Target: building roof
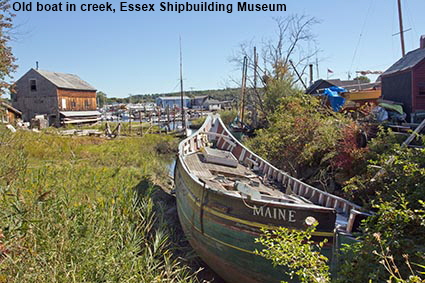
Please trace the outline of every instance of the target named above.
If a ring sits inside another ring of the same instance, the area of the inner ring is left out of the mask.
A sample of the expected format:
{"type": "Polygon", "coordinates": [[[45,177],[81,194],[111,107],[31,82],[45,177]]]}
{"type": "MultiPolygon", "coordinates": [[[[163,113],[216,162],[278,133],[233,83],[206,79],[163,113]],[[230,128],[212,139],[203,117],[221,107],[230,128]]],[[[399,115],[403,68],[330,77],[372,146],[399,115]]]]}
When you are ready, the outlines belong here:
{"type": "Polygon", "coordinates": [[[207,105],[222,104],[223,102],[213,99],[210,99],[206,101],[202,104],[207,105]]]}
{"type": "Polygon", "coordinates": [[[394,73],[408,70],[414,67],[418,64],[423,60],[425,59],[425,48],[418,48],[408,53],[403,57],[400,59],[395,63],[388,69],[383,73],[383,76],[389,75],[394,73]]]}
{"type": "Polygon", "coordinates": [[[44,70],[38,70],[32,69],[35,71],[59,88],[71,89],[96,91],[96,89],[88,83],[80,78],[76,75],[72,74],[61,73],[48,71],[44,70]]]}
{"type": "Polygon", "coordinates": [[[13,112],[18,115],[22,115],[22,112],[13,107],[7,103],[5,102],[1,102],[2,107],[3,106],[12,112],[13,112]]]}
{"type": "MultiPolygon", "coordinates": [[[[158,99],[165,100],[172,100],[181,99],[181,97],[179,96],[172,96],[168,97],[158,97],[158,99]]],[[[190,99],[190,97],[184,96],[183,95],[183,99],[190,99]]]]}
{"type": "Polygon", "coordinates": [[[210,98],[210,95],[204,95],[202,96],[194,96],[193,100],[194,99],[203,99],[210,98]]]}
{"type": "Polygon", "coordinates": [[[358,90],[362,90],[376,87],[380,85],[379,81],[375,82],[365,83],[360,82],[357,80],[350,80],[330,79],[326,80],[322,79],[320,79],[316,81],[305,91],[305,93],[310,94],[317,93],[315,92],[324,88],[320,86],[323,84],[321,83],[327,83],[334,86],[342,87],[347,89],[347,91],[358,90]]]}

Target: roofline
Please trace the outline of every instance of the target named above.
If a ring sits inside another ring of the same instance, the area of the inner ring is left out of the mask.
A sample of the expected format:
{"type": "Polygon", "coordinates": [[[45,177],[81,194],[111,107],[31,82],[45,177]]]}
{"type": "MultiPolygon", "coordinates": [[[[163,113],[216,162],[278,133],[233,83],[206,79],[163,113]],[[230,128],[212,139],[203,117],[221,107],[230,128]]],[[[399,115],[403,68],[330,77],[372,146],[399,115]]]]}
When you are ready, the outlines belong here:
{"type": "Polygon", "coordinates": [[[90,92],[96,92],[99,90],[95,89],[88,89],[72,88],[66,88],[57,86],[53,83],[51,84],[54,84],[58,89],[71,90],[85,91],[90,92]]]}
{"type": "Polygon", "coordinates": [[[3,101],[2,100],[1,105],[2,105],[12,111],[16,113],[17,114],[22,115],[22,112],[15,108],[9,104],[3,101]]]}
{"type": "MultiPolygon", "coordinates": [[[[402,70],[394,71],[387,73],[385,73],[381,74],[381,78],[394,75],[396,74],[400,74],[410,72],[412,71],[413,67],[409,67],[409,68],[402,70]]],[[[425,58],[424,59],[425,61],[425,58]]]]}
{"type": "MultiPolygon", "coordinates": [[[[96,91],[97,93],[97,89],[93,88],[94,89],[90,89],[84,88],[85,89],[79,88],[67,88],[61,87],[56,84],[51,80],[47,77],[41,73],[40,73],[38,69],[31,68],[28,72],[24,74],[21,78],[25,76],[26,74],[32,70],[33,70],[39,74],[41,76],[51,83],[56,87],[60,89],[74,90],[87,91],[96,91]]],[[[45,70],[43,71],[54,73],[62,74],[67,75],[71,75],[75,76],[84,82],[92,87],[89,83],[82,79],[77,75],[68,73],[56,72],[45,70]]]]}

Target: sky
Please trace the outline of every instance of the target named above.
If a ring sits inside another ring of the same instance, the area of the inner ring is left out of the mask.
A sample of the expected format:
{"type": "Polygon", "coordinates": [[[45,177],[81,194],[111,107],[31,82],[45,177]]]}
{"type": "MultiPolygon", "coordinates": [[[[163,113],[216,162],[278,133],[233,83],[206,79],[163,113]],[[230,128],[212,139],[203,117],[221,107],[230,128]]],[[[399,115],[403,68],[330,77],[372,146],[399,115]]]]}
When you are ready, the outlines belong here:
{"type": "MultiPolygon", "coordinates": [[[[357,70],[385,70],[401,57],[400,39],[398,35],[392,35],[399,31],[397,0],[249,0],[248,3],[270,4],[281,3],[286,4],[287,12],[241,12],[235,11],[237,1],[217,0],[220,4],[234,3],[234,12],[173,12],[159,11],[160,0],[127,1],[128,4],[155,4],[156,11],[119,11],[121,1],[109,0],[117,12],[99,11],[80,11],[80,5],[89,3],[102,4],[108,1],[70,0],[61,3],[75,3],[78,11],[36,11],[37,1],[32,1],[32,11],[15,11],[13,38],[11,45],[19,67],[14,75],[16,81],[38,62],[40,69],[77,75],[110,97],[126,97],[130,95],[175,92],[179,91],[179,36],[182,44],[184,91],[236,87],[241,75],[241,68],[230,61],[240,49],[240,43],[254,42],[259,50],[266,41],[276,39],[277,27],[273,18],[289,16],[293,14],[303,14],[317,18],[321,22],[313,26],[312,31],[316,36],[316,44],[320,51],[317,58],[319,74],[315,73],[314,78],[336,78],[347,79],[349,71],[354,77],[357,70]],[[334,73],[327,73],[329,68],[334,73]]],[[[402,0],[402,6],[405,32],[406,52],[418,48],[420,35],[425,34],[425,0],[402,0]]],[[[41,4],[53,4],[61,2],[56,0],[40,0],[41,4]]],[[[189,0],[189,4],[202,2],[189,0]]],[[[178,0],[178,4],[187,2],[178,0]]],[[[15,4],[16,10],[21,5],[15,4]]]]}

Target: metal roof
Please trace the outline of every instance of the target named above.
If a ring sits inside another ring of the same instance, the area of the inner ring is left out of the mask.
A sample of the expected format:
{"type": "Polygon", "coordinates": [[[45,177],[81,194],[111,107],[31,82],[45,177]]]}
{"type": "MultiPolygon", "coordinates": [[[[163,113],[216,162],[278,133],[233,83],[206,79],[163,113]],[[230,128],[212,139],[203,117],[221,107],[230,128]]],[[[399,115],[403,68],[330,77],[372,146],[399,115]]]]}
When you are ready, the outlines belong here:
{"type": "Polygon", "coordinates": [[[88,83],[83,80],[76,75],[72,74],[61,73],[48,71],[44,70],[34,70],[51,82],[56,86],[59,88],[71,89],[96,91],[96,89],[88,83]]]}
{"type": "Polygon", "coordinates": [[[394,73],[408,70],[414,67],[423,60],[425,59],[425,48],[418,48],[406,54],[405,56],[400,59],[395,63],[388,69],[383,73],[383,76],[392,74],[394,73]]]}
{"type": "Polygon", "coordinates": [[[11,111],[15,113],[15,114],[22,115],[22,112],[18,110],[10,105],[4,102],[1,102],[1,105],[7,108],[11,111]]]}
{"type": "MultiPolygon", "coordinates": [[[[181,99],[181,97],[179,96],[171,96],[167,97],[158,97],[158,99],[165,100],[172,100],[181,99]]],[[[183,99],[190,99],[190,97],[184,96],[183,95],[183,99]]]]}
{"type": "Polygon", "coordinates": [[[98,111],[60,111],[60,115],[61,114],[66,117],[70,117],[87,116],[99,116],[102,114],[98,111]]]}

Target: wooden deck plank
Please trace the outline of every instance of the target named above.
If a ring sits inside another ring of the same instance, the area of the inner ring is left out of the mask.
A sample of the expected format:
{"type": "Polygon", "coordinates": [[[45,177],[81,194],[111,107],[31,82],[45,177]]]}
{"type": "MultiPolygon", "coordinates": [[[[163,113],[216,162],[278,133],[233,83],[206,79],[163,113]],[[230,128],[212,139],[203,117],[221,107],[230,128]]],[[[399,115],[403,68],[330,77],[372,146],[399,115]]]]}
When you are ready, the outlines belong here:
{"type": "Polygon", "coordinates": [[[259,187],[252,187],[260,192],[266,195],[274,197],[283,197],[285,194],[279,190],[268,187],[263,184],[258,176],[248,168],[240,164],[236,168],[223,165],[216,164],[204,162],[203,158],[202,153],[198,152],[185,156],[184,160],[190,172],[197,176],[199,178],[206,182],[209,186],[217,188],[217,189],[226,190],[224,186],[214,179],[218,176],[216,174],[228,176],[232,175],[239,176],[243,179],[250,179],[259,183],[259,187]]]}

